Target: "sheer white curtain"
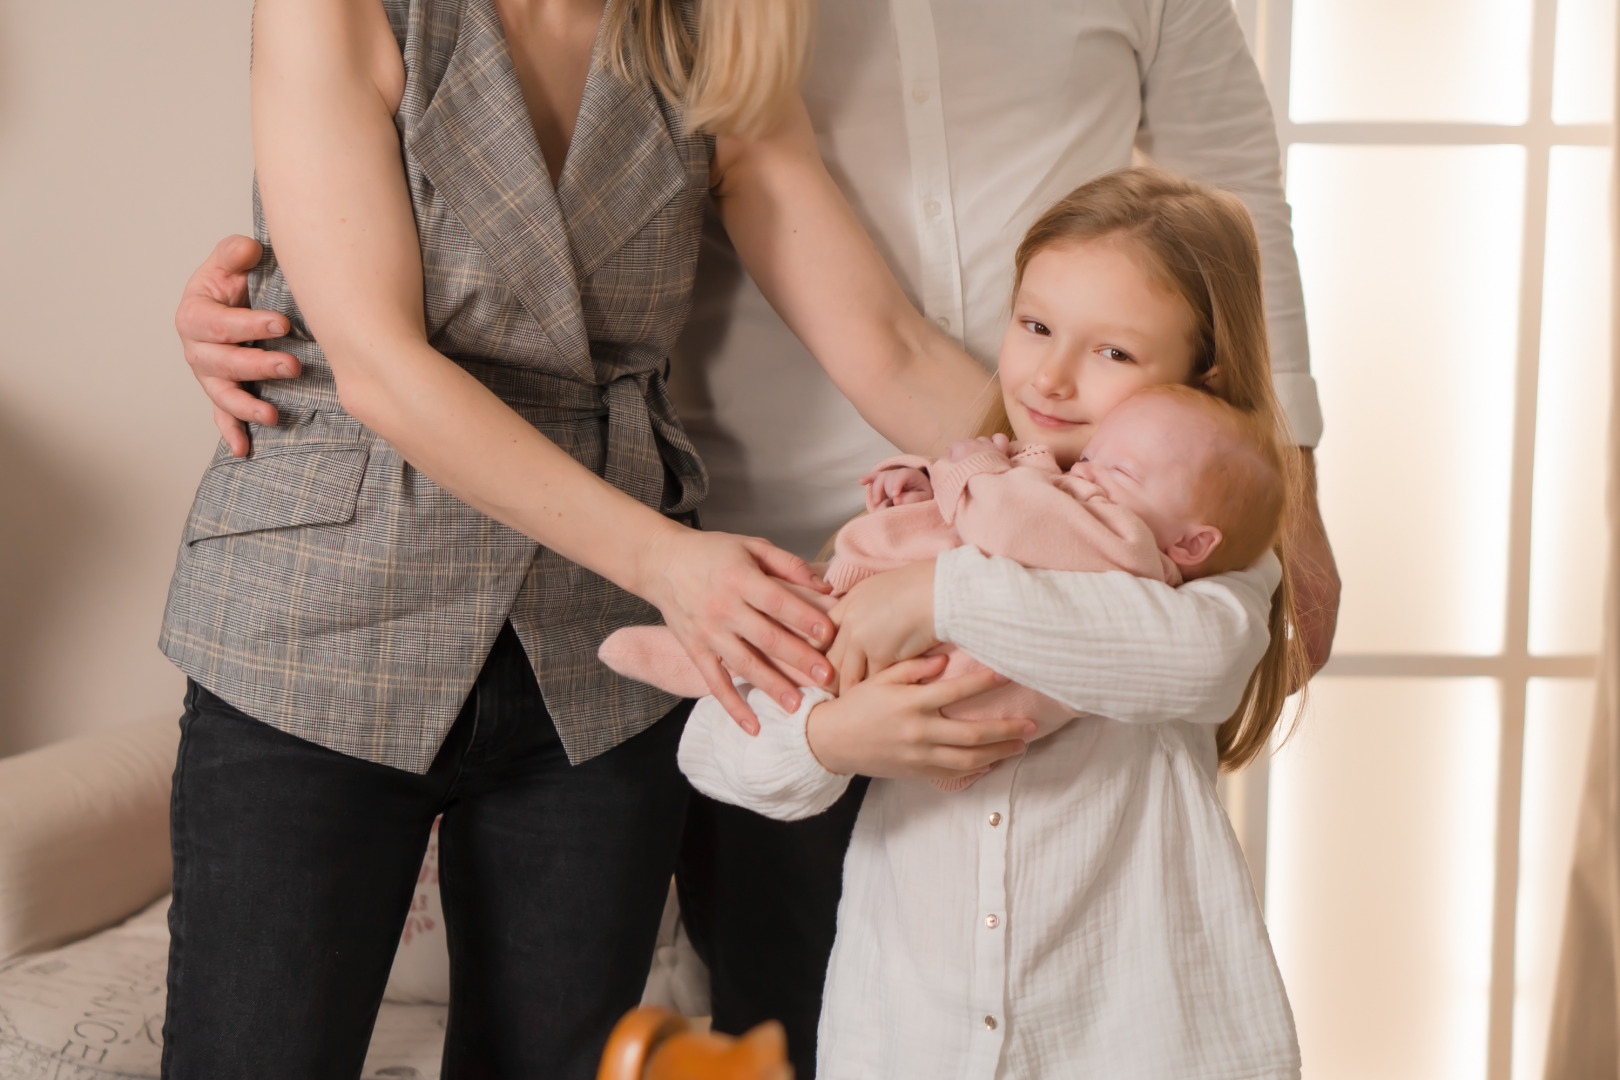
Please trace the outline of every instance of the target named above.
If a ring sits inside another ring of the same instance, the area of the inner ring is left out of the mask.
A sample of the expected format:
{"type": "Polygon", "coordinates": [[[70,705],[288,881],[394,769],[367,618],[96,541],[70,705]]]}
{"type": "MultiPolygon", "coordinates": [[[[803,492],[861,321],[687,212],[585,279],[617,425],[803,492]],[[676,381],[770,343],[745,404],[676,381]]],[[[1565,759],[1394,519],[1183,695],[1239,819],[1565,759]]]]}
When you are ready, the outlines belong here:
{"type": "Polygon", "coordinates": [[[1579,818],[1549,1042],[1545,1080],[1620,1080],[1620,463],[1620,336],[1616,334],[1610,420],[1608,509],[1609,536],[1603,640],[1599,661],[1597,694],[1584,793],[1579,818]]]}

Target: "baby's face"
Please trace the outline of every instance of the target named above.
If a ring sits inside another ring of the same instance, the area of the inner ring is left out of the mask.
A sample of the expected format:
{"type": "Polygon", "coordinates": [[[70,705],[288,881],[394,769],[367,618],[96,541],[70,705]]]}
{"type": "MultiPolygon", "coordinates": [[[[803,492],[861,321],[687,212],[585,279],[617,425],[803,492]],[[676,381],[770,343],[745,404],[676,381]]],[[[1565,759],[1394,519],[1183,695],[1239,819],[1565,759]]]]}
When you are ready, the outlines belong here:
{"type": "Polygon", "coordinates": [[[1217,452],[1222,438],[1215,424],[1200,411],[1157,395],[1148,395],[1122,403],[1100,424],[1091,439],[1084,456],[1070,471],[1100,486],[1111,501],[1136,513],[1152,529],[1157,546],[1164,551],[1203,523],[1195,510],[1194,485],[1206,462],[1217,452]]]}
{"type": "Polygon", "coordinates": [[[1045,248],[1034,256],[1027,267],[1000,350],[999,373],[1007,413],[1018,439],[1048,445],[1064,469],[1079,459],[1103,418],[1138,390],[1157,384],[1188,382],[1193,365],[1192,316],[1185,303],[1144,270],[1124,238],[1106,237],[1045,248]]]}

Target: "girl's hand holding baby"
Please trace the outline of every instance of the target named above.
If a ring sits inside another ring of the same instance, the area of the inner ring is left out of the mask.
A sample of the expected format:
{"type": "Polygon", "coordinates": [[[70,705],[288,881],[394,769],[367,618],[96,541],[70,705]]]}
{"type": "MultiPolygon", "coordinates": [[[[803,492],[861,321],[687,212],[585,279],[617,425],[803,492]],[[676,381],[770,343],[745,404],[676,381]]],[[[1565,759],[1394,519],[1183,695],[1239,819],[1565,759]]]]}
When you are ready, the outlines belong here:
{"type": "Polygon", "coordinates": [[[854,689],[811,710],[806,721],[806,738],[816,759],[830,772],[890,778],[915,777],[948,780],[1023,751],[1037,728],[1032,719],[956,720],[941,716],[942,708],[1007,683],[1006,678],[986,669],[920,687],[912,685],[942,673],[947,658],[939,656],[913,659],[888,668],[854,689]]]}
{"type": "Polygon", "coordinates": [[[935,562],[928,558],[860,581],[834,606],[830,614],[837,627],[836,636],[826,655],[837,675],[839,693],[846,692],[874,672],[881,671],[898,661],[919,656],[940,642],[935,635],[933,595],[935,562]]]}

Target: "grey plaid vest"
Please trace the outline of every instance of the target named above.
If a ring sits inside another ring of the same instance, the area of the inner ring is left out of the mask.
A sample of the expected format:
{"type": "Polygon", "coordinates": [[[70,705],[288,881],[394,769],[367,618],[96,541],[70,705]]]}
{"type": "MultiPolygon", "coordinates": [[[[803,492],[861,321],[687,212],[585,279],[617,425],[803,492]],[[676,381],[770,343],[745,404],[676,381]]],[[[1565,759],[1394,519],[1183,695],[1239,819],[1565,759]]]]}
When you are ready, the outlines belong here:
{"type": "MultiPolygon", "coordinates": [[[[233,460],[222,445],[205,473],[185,527],[159,644],[193,679],[257,719],[334,751],[424,773],[453,722],[503,622],[510,618],[524,645],[571,761],[582,761],[641,731],[675,704],[675,698],[609,672],[594,657],[602,638],[620,626],[658,621],[656,609],[456,500],[341,409],[329,367],[287,288],[255,197],[256,230],[267,254],[251,280],[252,305],[289,316],[289,337],[265,344],[299,356],[305,374],[258,388],[281,412],[279,427],[253,427],[251,457],[233,460]]],[[[664,383],[667,356],[688,315],[713,140],[682,133],[678,111],[647,83],[616,78],[598,47],[562,176],[554,189],[537,144],[492,0],[383,0],[406,63],[406,90],[397,117],[422,252],[429,340],[576,459],[641,501],[674,516],[691,512],[706,493],[706,475],[675,414],[664,383]]]]}

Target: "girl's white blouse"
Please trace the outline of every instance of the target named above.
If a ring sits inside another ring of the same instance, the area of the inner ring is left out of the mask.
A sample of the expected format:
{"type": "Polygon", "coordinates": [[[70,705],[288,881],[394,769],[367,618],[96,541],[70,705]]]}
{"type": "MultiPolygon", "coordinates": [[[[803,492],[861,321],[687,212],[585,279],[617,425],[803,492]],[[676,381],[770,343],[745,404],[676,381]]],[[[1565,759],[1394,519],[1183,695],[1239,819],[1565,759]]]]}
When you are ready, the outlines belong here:
{"type": "MultiPolygon", "coordinates": [[[[1273,557],[1247,571],[1171,587],[1121,574],[1042,574],[964,547],[942,555],[935,596],[937,631],[992,668],[1087,714],[960,792],[942,792],[923,780],[874,780],[864,801],[849,850],[820,1027],[818,1075],[825,1080],[1082,1077],[1116,1080],[1266,1080],[1299,1076],[1299,1054],[1290,1010],[1240,849],[1215,792],[1214,730],[1233,710],[1267,642],[1268,603],[1281,573],[1273,557]]],[[[823,770],[805,743],[805,715],[827,695],[810,689],[800,710],[789,716],[757,690],[747,696],[763,723],[759,737],[745,736],[711,697],[698,702],[681,743],[680,765],[696,787],[713,797],[786,820],[817,814],[841,795],[849,778],[823,770]]]]}

